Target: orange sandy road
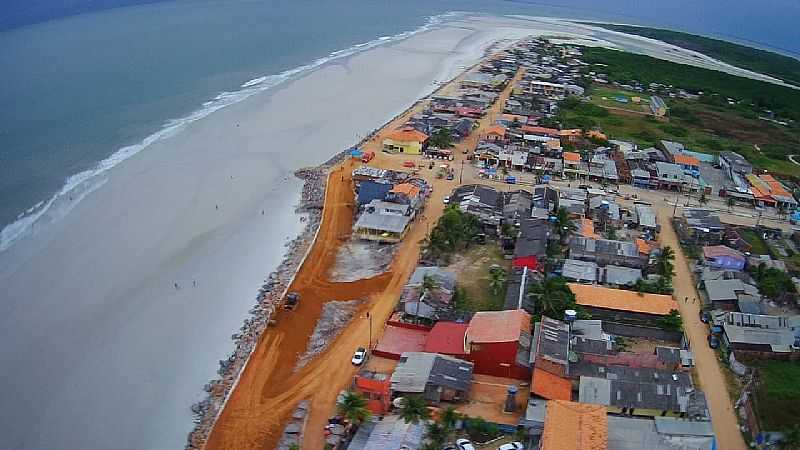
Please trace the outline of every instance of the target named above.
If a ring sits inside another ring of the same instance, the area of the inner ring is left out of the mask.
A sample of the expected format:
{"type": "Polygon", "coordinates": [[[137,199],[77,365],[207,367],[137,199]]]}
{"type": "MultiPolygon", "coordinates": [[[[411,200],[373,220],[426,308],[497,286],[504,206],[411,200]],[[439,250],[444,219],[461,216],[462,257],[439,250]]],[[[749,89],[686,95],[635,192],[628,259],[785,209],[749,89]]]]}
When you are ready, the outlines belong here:
{"type": "MultiPolygon", "coordinates": [[[[459,183],[455,180],[435,179],[433,170],[422,169],[420,175],[433,185],[433,193],[422,216],[415,220],[409,233],[397,250],[390,270],[373,278],[345,283],[328,281],[328,271],[333,266],[338,246],[350,235],[354,209],[354,198],[351,173],[355,165],[351,160],[333,169],[328,180],[323,216],[318,236],[306,261],[300,268],[289,290],[302,294],[301,306],[294,312],[279,311],[276,316],[277,325],[267,330],[262,337],[206,444],[207,449],[271,449],[276,447],[289,415],[299,401],[309,398],[311,405],[306,424],[303,446],[305,450],[320,450],[324,447],[323,428],[334,409],[337,394],[349,385],[355,372],[350,359],[355,348],[367,345],[370,331],[366,311],[373,317],[373,343],[377,340],[400,295],[402,288],[417,264],[421,241],[444,210],[442,199],[459,183]],[[320,316],[323,303],[333,300],[347,300],[368,299],[360,308],[356,316],[326,350],[298,372],[294,373],[297,357],[305,352],[308,340],[320,316]]],[[[420,111],[424,104],[419,104],[384,127],[363,149],[377,152],[372,166],[401,169],[404,161],[409,159],[420,160],[417,156],[384,154],[380,151],[384,134],[405,123],[409,116],[420,111]]],[[[510,83],[470,137],[456,147],[456,160],[451,162],[456,170],[463,159],[462,148],[473,150],[483,129],[494,121],[514,83],[510,83]]],[[[439,92],[445,92],[453,88],[452,83],[439,92]]]]}
{"type": "Polygon", "coordinates": [[[695,363],[695,368],[700,380],[700,389],[705,393],[711,415],[713,428],[717,441],[717,448],[725,450],[743,450],[748,449],[739,429],[737,419],[716,354],[708,345],[706,340],[708,333],[707,326],[699,320],[700,299],[689,270],[689,266],[680,246],[671,222],[673,207],[662,202],[655,204],[662,229],[658,240],[664,246],[669,246],[675,251],[675,261],[674,296],[678,303],[683,320],[684,329],[690,341],[695,363]],[[688,296],[688,302],[683,301],[688,296]],[[692,302],[696,298],[698,302],[692,302]]]}

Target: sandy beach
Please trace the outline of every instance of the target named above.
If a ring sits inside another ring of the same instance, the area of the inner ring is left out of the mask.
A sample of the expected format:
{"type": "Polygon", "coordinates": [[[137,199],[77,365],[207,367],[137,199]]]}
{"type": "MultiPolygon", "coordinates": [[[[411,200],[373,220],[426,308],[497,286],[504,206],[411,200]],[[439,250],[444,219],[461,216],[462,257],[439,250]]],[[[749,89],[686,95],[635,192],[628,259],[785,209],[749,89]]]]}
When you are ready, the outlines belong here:
{"type": "MultiPolygon", "coordinates": [[[[266,276],[284,260],[285,244],[299,234],[305,225],[296,211],[303,183],[293,175],[297,169],[322,163],[381,125],[469,65],[476,63],[491,44],[532,34],[583,34],[611,42],[618,33],[593,31],[542,19],[462,18],[403,40],[332,62],[279,87],[223,109],[158,142],[103,175],[98,188],[74,205],[64,218],[42,228],[0,254],[0,285],[3,291],[0,356],[4,368],[0,379],[5,389],[0,410],[0,448],[95,449],[181,448],[192,425],[190,405],[204,398],[203,385],[217,376],[218,362],[234,351],[231,335],[239,331],[266,276]]],[[[669,47],[627,38],[619,46],[676,57],[669,47]]]]}

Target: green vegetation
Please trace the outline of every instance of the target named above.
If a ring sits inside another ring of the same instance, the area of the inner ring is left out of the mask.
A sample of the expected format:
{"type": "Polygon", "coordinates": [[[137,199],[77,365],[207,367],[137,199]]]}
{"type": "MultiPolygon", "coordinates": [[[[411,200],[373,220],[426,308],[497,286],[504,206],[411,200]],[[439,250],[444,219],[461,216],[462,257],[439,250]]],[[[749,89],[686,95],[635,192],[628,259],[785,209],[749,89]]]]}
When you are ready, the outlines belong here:
{"type": "Polygon", "coordinates": [[[761,255],[769,255],[769,249],[767,244],[762,238],[755,230],[747,228],[743,228],[738,231],[740,235],[747,243],[751,245],[751,253],[761,255]]]}
{"type": "Polygon", "coordinates": [[[535,309],[531,320],[534,322],[541,320],[541,316],[546,316],[560,320],[564,317],[564,311],[569,309],[576,310],[583,319],[589,317],[576,303],[574,294],[570,289],[565,278],[557,276],[555,277],[549,277],[540,282],[530,284],[527,296],[535,298],[535,309]]]}
{"type": "Polygon", "coordinates": [[[768,268],[762,262],[759,266],[750,269],[750,273],[757,282],[759,290],[762,294],[774,299],[779,297],[786,293],[794,292],[794,287],[790,275],[778,269],[772,267],[768,268]]]}
{"type": "Polygon", "coordinates": [[[760,380],[755,397],[758,414],[763,428],[767,430],[786,430],[800,422],[800,363],[787,361],[765,361],[757,363],[760,380]]]}
{"type": "Polygon", "coordinates": [[[506,285],[507,275],[505,270],[498,266],[492,266],[489,271],[490,275],[490,281],[489,286],[493,295],[498,296],[504,289],[506,285]]]}
{"type": "Polygon", "coordinates": [[[705,96],[716,94],[742,101],[746,105],[752,105],[759,109],[770,109],[778,115],[789,119],[800,120],[800,91],[790,88],[769,83],[736,76],[721,72],[697,67],[679,64],[651,57],[602,48],[586,47],[583,50],[583,61],[591,64],[600,63],[607,66],[590,69],[601,71],[607,75],[609,80],[624,83],[638,82],[644,85],[655,83],[675,86],[694,92],[703,92],[705,96]]]}
{"type": "MultiPolygon", "coordinates": [[[[652,82],[670,85],[704,93],[699,100],[668,99],[670,110],[669,122],[657,121],[653,117],[624,111],[606,110],[600,96],[614,92],[606,86],[592,85],[589,92],[594,108],[578,107],[565,100],[557,118],[564,128],[578,127],[583,128],[599,127],[612,138],[632,141],[643,147],[652,146],[662,139],[680,141],[693,150],[714,154],[729,149],[743,155],[756,167],[787,176],[797,176],[797,168],[786,158],[800,146],[800,124],[794,122],[787,126],[780,126],[757,118],[765,108],[772,110],[781,118],[800,120],[800,91],[759,81],[738,77],[715,71],[664,61],[649,57],[600,48],[583,48],[585,62],[605,64],[587,69],[607,74],[609,80],[627,83],[635,80],[646,85],[652,82]],[[727,100],[728,96],[738,101],[731,105],[727,100]]],[[[632,97],[632,92],[616,91],[632,97]]]]}
{"type": "Polygon", "coordinates": [[[357,392],[347,391],[341,401],[337,405],[337,410],[339,414],[352,423],[358,424],[362,423],[371,416],[371,412],[367,407],[367,400],[357,392]]]}
{"type": "Polygon", "coordinates": [[[398,414],[406,423],[413,423],[415,424],[428,419],[430,416],[430,411],[424,398],[420,395],[410,395],[402,397],[402,398],[398,414]]]}
{"type": "Polygon", "coordinates": [[[796,59],[775,53],[725,41],[686,33],[660,29],[646,28],[626,25],[594,24],[601,27],[630,34],[634,34],[663,41],[680,47],[698,52],[727,63],[743,68],[775,77],[796,85],[800,85],[800,62],[796,59]]]}
{"type": "Polygon", "coordinates": [[[442,149],[446,149],[453,146],[453,140],[450,129],[446,128],[442,128],[433,133],[429,138],[428,142],[431,146],[442,149]]]}
{"type": "Polygon", "coordinates": [[[455,206],[451,205],[444,212],[424,243],[424,258],[447,262],[454,252],[464,249],[474,240],[480,230],[480,224],[477,218],[473,215],[465,213],[460,210],[455,206]]]}
{"type": "Polygon", "coordinates": [[[462,415],[456,411],[452,406],[444,410],[435,421],[428,423],[426,430],[426,443],[421,450],[439,450],[443,448],[447,442],[451,440],[455,432],[456,423],[462,418],[462,415]]]}
{"type": "Polygon", "coordinates": [[[454,293],[453,302],[457,311],[470,312],[502,310],[504,305],[506,286],[499,286],[499,280],[494,282],[493,290],[493,280],[501,278],[500,273],[507,274],[510,267],[510,261],[505,260],[501,248],[496,245],[475,245],[453,258],[453,264],[448,268],[459,274],[458,284],[454,293]]]}
{"type": "Polygon", "coordinates": [[[468,436],[474,442],[485,442],[498,437],[502,434],[496,424],[487,421],[479,417],[466,417],[464,420],[464,426],[468,436]]]}
{"type": "Polygon", "coordinates": [[[658,319],[658,326],[663,329],[669,331],[682,331],[682,319],[678,310],[672,309],[668,315],[658,319]]]}

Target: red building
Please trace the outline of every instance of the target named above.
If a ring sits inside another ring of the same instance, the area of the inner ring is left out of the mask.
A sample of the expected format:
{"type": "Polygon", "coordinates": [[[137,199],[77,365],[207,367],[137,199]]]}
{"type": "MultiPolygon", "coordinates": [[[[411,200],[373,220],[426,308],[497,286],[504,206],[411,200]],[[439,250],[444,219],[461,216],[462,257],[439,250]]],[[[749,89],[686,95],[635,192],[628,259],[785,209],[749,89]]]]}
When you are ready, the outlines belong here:
{"type": "Polygon", "coordinates": [[[464,359],[467,354],[465,347],[465,336],[469,325],[465,323],[447,322],[437,322],[429,333],[424,348],[424,352],[442,354],[464,359]]]}
{"type": "Polygon", "coordinates": [[[358,392],[362,394],[367,401],[367,408],[374,414],[379,415],[383,415],[388,412],[391,406],[391,377],[387,374],[368,372],[363,372],[356,375],[354,379],[354,389],[358,392]]]}
{"type": "Polygon", "coordinates": [[[480,374],[529,380],[531,376],[529,360],[530,356],[531,336],[530,315],[523,310],[498,311],[479,312],[474,315],[467,328],[465,339],[466,359],[473,362],[475,366],[474,372],[480,374]]]}
{"type": "Polygon", "coordinates": [[[402,354],[406,352],[420,352],[424,350],[425,345],[430,328],[419,325],[399,322],[389,320],[379,341],[372,352],[374,355],[395,360],[399,360],[402,354]]]}

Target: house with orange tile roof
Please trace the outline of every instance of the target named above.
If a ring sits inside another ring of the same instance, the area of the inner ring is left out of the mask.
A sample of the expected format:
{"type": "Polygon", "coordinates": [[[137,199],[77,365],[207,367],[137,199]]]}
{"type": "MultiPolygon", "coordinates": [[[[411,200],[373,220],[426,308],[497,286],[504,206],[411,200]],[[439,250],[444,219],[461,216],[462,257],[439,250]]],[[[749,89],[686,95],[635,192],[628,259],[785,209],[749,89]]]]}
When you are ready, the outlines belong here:
{"type": "Polygon", "coordinates": [[[571,152],[563,152],[562,156],[563,158],[563,170],[565,175],[584,176],[588,175],[589,167],[587,162],[582,161],[581,155],[579,153],[571,152]]]}
{"type": "Polygon", "coordinates": [[[486,139],[490,141],[500,141],[505,139],[506,133],[506,128],[501,125],[493,125],[487,128],[486,135],[486,139]]]}
{"type": "Polygon", "coordinates": [[[538,368],[534,368],[531,383],[531,395],[548,400],[572,400],[572,382],[568,379],[559,376],[538,368]]]}
{"type": "Polygon", "coordinates": [[[400,153],[418,155],[422,153],[429,137],[426,134],[411,127],[404,127],[386,135],[383,141],[383,151],[390,153],[400,153]]]}
{"type": "Polygon", "coordinates": [[[530,380],[531,317],[525,310],[489,311],[477,312],[470,321],[464,339],[467,352],[466,359],[475,363],[475,373],[480,374],[530,380]]]}
{"type": "Polygon", "coordinates": [[[540,450],[608,450],[608,422],[606,410],[602,405],[598,405],[559,400],[552,400],[547,403],[545,423],[540,445],[540,450]]]}
{"type": "Polygon", "coordinates": [[[671,310],[678,310],[678,303],[669,295],[651,294],[592,285],[569,283],[570,289],[576,297],[576,303],[590,313],[594,319],[598,319],[643,326],[655,326],[660,318],[669,314],[671,310]]]}
{"type": "Polygon", "coordinates": [[[581,129],[567,129],[565,130],[560,130],[559,136],[562,141],[566,143],[574,143],[584,135],[581,129]]]}

